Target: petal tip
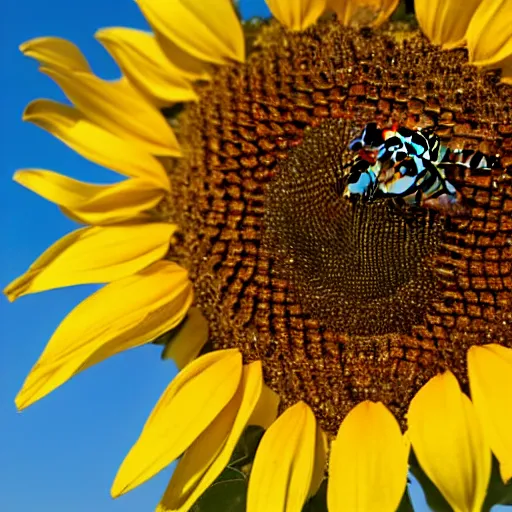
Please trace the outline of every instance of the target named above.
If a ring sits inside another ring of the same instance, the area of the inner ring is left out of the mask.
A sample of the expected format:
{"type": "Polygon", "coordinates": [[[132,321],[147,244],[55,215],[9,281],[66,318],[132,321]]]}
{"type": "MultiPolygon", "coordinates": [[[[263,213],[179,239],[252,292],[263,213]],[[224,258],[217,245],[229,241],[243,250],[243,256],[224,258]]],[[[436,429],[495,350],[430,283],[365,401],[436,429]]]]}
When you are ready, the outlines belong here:
{"type": "Polygon", "coordinates": [[[131,490],[136,486],[131,484],[129,479],[127,477],[126,466],[126,462],[130,455],[129,453],[120,466],[112,484],[110,491],[111,497],[115,499],[125,494],[131,490]]]}
{"type": "Polygon", "coordinates": [[[30,41],[28,41],[21,43],[18,47],[19,51],[24,55],[25,55],[28,47],[30,43],[30,41]]]}
{"type": "Polygon", "coordinates": [[[20,276],[12,281],[4,288],[3,292],[6,297],[11,303],[13,302],[24,294],[24,274],[20,276]]]}
{"type": "Polygon", "coordinates": [[[46,38],[42,37],[37,37],[25,41],[21,43],[18,47],[19,51],[24,55],[28,55],[26,54],[35,46],[43,40],[46,38]]]}
{"type": "Polygon", "coordinates": [[[15,301],[16,297],[11,294],[10,289],[10,285],[6,286],[2,292],[9,302],[12,303],[15,301]]]}
{"type": "Polygon", "coordinates": [[[27,104],[22,113],[22,120],[25,121],[30,121],[34,111],[36,103],[39,100],[34,100],[27,104]]]}
{"type": "Polygon", "coordinates": [[[34,403],[34,401],[27,397],[23,387],[18,393],[16,396],[14,400],[17,411],[20,412],[22,411],[34,403]]]}
{"type": "Polygon", "coordinates": [[[118,479],[117,476],[113,483],[110,490],[110,494],[113,499],[115,499],[123,495],[126,491],[125,491],[123,486],[121,485],[120,484],[118,479]]]}

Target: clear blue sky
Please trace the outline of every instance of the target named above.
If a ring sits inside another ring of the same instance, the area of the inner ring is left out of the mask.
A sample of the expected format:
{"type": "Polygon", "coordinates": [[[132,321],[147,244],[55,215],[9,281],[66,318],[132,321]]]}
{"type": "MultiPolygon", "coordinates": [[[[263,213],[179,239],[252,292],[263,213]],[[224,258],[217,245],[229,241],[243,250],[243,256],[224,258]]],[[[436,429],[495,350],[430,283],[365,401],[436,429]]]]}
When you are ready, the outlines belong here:
{"type": "MultiPolygon", "coordinates": [[[[73,307],[94,290],[94,286],[82,286],[27,296],[12,304],[0,296],[0,316],[2,320],[0,353],[0,511],[5,512],[145,512],[153,511],[170,475],[169,469],[126,496],[114,501],[109,497],[109,489],[118,466],[134,441],[153,405],[175,374],[173,363],[159,363],[159,347],[147,346],[117,356],[85,372],[22,413],[16,413],[13,400],[26,375],[60,321],[73,307]]],[[[98,28],[115,25],[148,28],[132,0],[90,0],[86,2],[63,0],[5,0],[0,25],[0,55],[2,79],[1,110],[1,142],[0,205],[3,231],[0,267],[0,284],[2,288],[15,277],[22,273],[40,253],[56,240],[75,227],[56,207],[12,182],[11,175],[17,168],[32,167],[55,170],[79,179],[102,183],[115,181],[116,175],[84,160],[41,129],[20,120],[25,105],[37,96],[63,100],[63,95],[48,77],[38,73],[36,63],[18,52],[19,44],[31,38],[46,35],[65,37],[78,44],[90,61],[95,72],[105,78],[117,77],[117,68],[93,35],[98,28]]],[[[262,0],[242,0],[243,16],[264,15],[268,12],[262,0]]],[[[420,493],[415,492],[419,510],[425,510],[420,493]]]]}

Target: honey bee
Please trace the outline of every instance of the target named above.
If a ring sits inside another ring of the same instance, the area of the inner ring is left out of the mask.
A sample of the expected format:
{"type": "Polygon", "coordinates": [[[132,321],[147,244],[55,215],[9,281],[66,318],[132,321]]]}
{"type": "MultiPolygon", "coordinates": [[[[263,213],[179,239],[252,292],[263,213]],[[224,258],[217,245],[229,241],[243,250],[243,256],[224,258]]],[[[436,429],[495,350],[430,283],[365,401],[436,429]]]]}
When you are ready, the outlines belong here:
{"type": "Polygon", "coordinates": [[[446,171],[452,165],[462,166],[473,170],[490,168],[497,164],[497,158],[487,156],[478,151],[462,150],[452,150],[442,145],[438,136],[431,130],[414,130],[395,124],[388,128],[379,129],[376,123],[369,123],[363,128],[362,132],[349,143],[349,149],[357,154],[346,167],[350,170],[344,175],[343,184],[337,188],[344,197],[358,199],[368,202],[386,198],[398,200],[410,206],[428,208],[447,214],[463,213],[466,209],[462,196],[447,178],[446,171]]]}

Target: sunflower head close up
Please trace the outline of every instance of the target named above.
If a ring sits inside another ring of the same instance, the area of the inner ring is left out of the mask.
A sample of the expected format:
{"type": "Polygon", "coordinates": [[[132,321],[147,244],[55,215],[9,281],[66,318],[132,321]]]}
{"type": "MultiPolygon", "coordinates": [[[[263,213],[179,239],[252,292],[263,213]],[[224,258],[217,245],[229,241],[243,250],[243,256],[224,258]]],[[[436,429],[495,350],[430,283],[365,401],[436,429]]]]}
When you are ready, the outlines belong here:
{"type": "Polygon", "coordinates": [[[20,46],[62,90],[69,103],[38,98],[26,107],[24,118],[49,132],[84,157],[125,177],[112,185],[89,184],[45,169],[21,169],[14,181],[54,203],[80,227],[55,243],[4,290],[8,298],[79,284],[104,284],[63,319],[15,399],[20,410],[50,393],[79,372],[117,353],[149,343],[163,344],[163,359],[173,359],[180,371],[159,400],[120,467],[110,492],[117,498],[178,461],[157,512],[228,510],[255,512],[390,512],[412,510],[408,489],[408,474],[417,478],[433,511],[480,512],[512,501],[512,0],[415,0],[266,0],[273,17],[244,20],[232,0],[137,0],[151,31],[117,27],[101,29],[95,35],[123,73],[117,81],[98,78],[75,43],[56,37],[40,37],[20,46]]]}

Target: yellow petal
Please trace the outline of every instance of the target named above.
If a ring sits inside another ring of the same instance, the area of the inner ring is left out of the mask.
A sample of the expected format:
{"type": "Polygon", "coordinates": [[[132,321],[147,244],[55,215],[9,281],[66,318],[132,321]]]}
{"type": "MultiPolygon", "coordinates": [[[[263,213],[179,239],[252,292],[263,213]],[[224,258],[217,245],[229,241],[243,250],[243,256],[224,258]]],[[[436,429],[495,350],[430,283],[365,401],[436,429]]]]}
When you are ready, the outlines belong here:
{"type": "Polygon", "coordinates": [[[318,425],[317,427],[315,449],[315,457],[312,480],[309,491],[309,496],[315,495],[318,491],[323,480],[324,480],[327,460],[327,455],[329,446],[328,443],[328,439],[326,435],[318,425]]]}
{"type": "Polygon", "coordinates": [[[274,17],[280,21],[283,25],[292,30],[298,31],[306,29],[310,25],[314,24],[324,11],[326,6],[326,0],[265,0],[274,17]]]}
{"type": "Polygon", "coordinates": [[[196,358],[208,340],[208,323],[206,319],[198,308],[192,307],[189,311],[187,317],[179,328],[179,331],[174,335],[165,348],[162,354],[162,359],[173,359],[179,369],[182,369],[196,358]]]}
{"type": "Polygon", "coordinates": [[[168,249],[170,238],[177,227],[167,223],[141,224],[83,228],[66,235],[43,253],[31,266],[28,271],[8,285],[4,292],[11,301],[23,295],[66,286],[90,283],[105,283],[126,277],[137,272],[163,257],[168,249]]]}
{"type": "Polygon", "coordinates": [[[358,2],[349,0],[326,0],[326,8],[336,13],[338,20],[342,25],[346,26],[350,26],[353,19],[356,19],[360,7],[358,2]]]}
{"type": "Polygon", "coordinates": [[[156,40],[162,51],[170,62],[179,69],[182,75],[186,78],[193,81],[207,81],[211,80],[212,66],[209,64],[201,60],[194,57],[183,50],[177,45],[163,35],[155,26],[149,23],[155,35],[156,40]]]}
{"type": "Polygon", "coordinates": [[[345,26],[378,26],[387,20],[398,6],[399,0],[326,0],[327,7],[336,13],[339,21],[345,26]]]}
{"type": "Polygon", "coordinates": [[[409,445],[402,435],[398,423],[389,410],[381,403],[366,401],[359,404],[351,410],[342,423],[335,441],[331,445],[327,496],[329,512],[340,512],[344,511],[359,512],[395,512],[401,500],[407,483],[409,445]]]}
{"type": "Polygon", "coordinates": [[[251,472],[249,483],[247,502],[247,512],[262,512],[275,511],[300,512],[307,498],[311,486],[315,460],[316,432],[316,421],[312,411],[304,402],[299,402],[289,408],[276,420],[265,433],[258,447],[251,472]]]}
{"type": "Polygon", "coordinates": [[[24,55],[34,58],[43,65],[53,68],[62,68],[75,71],[90,72],[89,64],[78,47],[69,41],[56,37],[40,37],[28,41],[20,45],[20,49],[24,55]]]}
{"type": "Polygon", "coordinates": [[[80,240],[88,229],[84,228],[71,232],[60,239],[51,246],[30,266],[28,271],[14,280],[4,289],[4,293],[7,297],[9,301],[13,301],[25,293],[31,282],[31,278],[36,276],[55,260],[61,254],[66,252],[71,247],[80,240]]]}
{"type": "Polygon", "coordinates": [[[28,104],[22,119],[31,122],[44,129],[62,141],[75,151],[93,162],[127,176],[144,178],[156,182],[166,189],[169,189],[169,181],[161,164],[145,150],[130,142],[116,136],[88,120],[84,115],[75,108],[49,100],[41,99],[28,104]]]}
{"type": "Polygon", "coordinates": [[[469,24],[466,35],[469,53],[469,61],[478,66],[494,66],[512,56],[512,0],[489,0],[480,4],[469,24]]]}
{"type": "Polygon", "coordinates": [[[155,475],[183,453],[201,434],[212,422],[233,397],[238,387],[242,374],[242,360],[240,352],[234,349],[209,353],[197,359],[180,372],[163,394],[147,421],[139,438],[121,465],[111,490],[112,496],[116,497],[136,487],[155,475]]]}
{"type": "Polygon", "coordinates": [[[182,76],[191,81],[207,81],[211,79],[210,73],[212,72],[211,65],[193,56],[185,51],[165,36],[166,28],[165,24],[156,16],[151,17],[151,12],[146,13],[143,6],[138,5],[145,17],[150,16],[147,20],[154,35],[156,41],[161,50],[172,66],[177,68],[182,76]]]}
{"type": "Polygon", "coordinates": [[[500,470],[504,483],[512,478],[512,353],[512,349],[494,344],[471,347],[468,352],[468,371],[470,383],[471,395],[474,406],[492,450],[500,463],[500,470]]]}
{"type": "Polygon", "coordinates": [[[469,0],[462,2],[459,0],[415,0],[415,11],[418,22],[422,30],[432,43],[442,45],[447,48],[458,46],[463,42],[469,23],[482,0],[469,0]]]}
{"type": "Polygon", "coordinates": [[[401,0],[378,0],[379,8],[377,12],[377,16],[375,20],[372,24],[374,26],[378,26],[388,20],[391,16],[398,6],[401,0]]]}
{"type": "Polygon", "coordinates": [[[280,400],[279,395],[272,390],[264,383],[260,398],[249,420],[249,425],[257,425],[266,429],[274,422],[277,417],[279,404],[280,400]]]}
{"type": "Polygon", "coordinates": [[[180,156],[181,152],[175,135],[163,115],[142,96],[124,79],[113,82],[102,80],[91,74],[79,72],[70,72],[61,69],[41,68],[41,71],[51,77],[61,88],[71,102],[92,122],[146,151],[154,155],[167,156],[180,156]]]}
{"type": "Polygon", "coordinates": [[[158,508],[156,512],[187,512],[195,501],[202,495],[221,473],[227,465],[238,442],[256,405],[262,389],[262,381],[261,362],[257,361],[243,367],[244,373],[237,392],[231,401],[211,424],[190,447],[179,462],[158,508]]]}
{"type": "Polygon", "coordinates": [[[197,101],[198,97],[189,81],[183,77],[178,68],[174,67],[165,56],[158,44],[154,35],[143,31],[125,28],[107,28],[96,32],[96,38],[101,42],[116,61],[124,74],[139,90],[154,100],[158,106],[170,105],[179,102],[197,101]]]}
{"type": "MultiPolygon", "coordinates": [[[[235,419],[238,408],[241,402],[242,395],[239,388],[236,394],[213,421],[191,445],[180,459],[157,509],[164,511],[188,510],[202,493],[195,492],[198,484],[204,476],[208,469],[218,456],[229,435],[235,419]],[[193,494],[193,501],[189,500],[193,494]]],[[[218,468],[221,473],[223,468],[218,468]]]]}
{"type": "Polygon", "coordinates": [[[154,183],[135,178],[111,185],[95,185],[75,180],[51,171],[35,169],[27,169],[16,171],[13,180],[48,200],[62,207],[63,211],[80,222],[92,225],[103,225],[117,223],[126,220],[145,219],[146,211],[156,206],[161,200],[165,192],[154,183]]]}
{"type": "Polygon", "coordinates": [[[245,58],[245,43],[243,31],[232,4],[231,0],[203,0],[199,2],[192,0],[137,0],[139,7],[152,26],[163,36],[174,43],[186,52],[200,60],[213,63],[222,64],[228,59],[244,62],[245,58]]]}
{"type": "Polygon", "coordinates": [[[501,82],[511,85],[512,85],[512,56],[511,56],[498,64],[501,69],[502,74],[501,78],[501,82]]]}
{"type": "Polygon", "coordinates": [[[450,371],[431,379],[417,394],[411,402],[408,414],[408,434],[419,463],[425,473],[436,486],[455,512],[480,512],[485,497],[491,469],[491,453],[473,406],[468,397],[461,392],[457,380],[450,371]]]}
{"type": "Polygon", "coordinates": [[[107,285],[89,297],[75,308],[63,321],[56,330],[40,358],[30,373],[16,399],[17,408],[24,408],[43,397],[83,370],[113,355],[151,341],[164,332],[178,324],[186,313],[192,299],[192,288],[186,271],[174,263],[160,261],[134,275],[107,285]]]}

